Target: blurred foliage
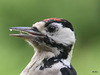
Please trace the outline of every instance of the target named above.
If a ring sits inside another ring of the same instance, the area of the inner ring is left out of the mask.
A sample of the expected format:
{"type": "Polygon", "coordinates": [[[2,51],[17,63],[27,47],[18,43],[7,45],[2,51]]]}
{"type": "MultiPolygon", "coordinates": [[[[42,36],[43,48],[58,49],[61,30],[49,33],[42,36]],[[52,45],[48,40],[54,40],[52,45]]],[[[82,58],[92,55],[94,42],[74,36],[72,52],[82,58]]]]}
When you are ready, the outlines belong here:
{"type": "Polygon", "coordinates": [[[76,34],[76,38],[77,40],[75,46],[73,55],[72,64],[75,68],[77,72],[78,75],[100,75],[100,33],[100,10],[100,0],[0,0],[0,61],[0,75],[19,75],[20,73],[28,63],[33,55],[34,52],[32,47],[27,44],[24,40],[9,36],[12,32],[9,31],[9,27],[22,26],[30,26],[36,22],[40,21],[44,19],[54,17],[58,18],[62,18],[66,19],[72,23],[75,29],[76,34]],[[97,71],[97,73],[93,73],[92,71],[97,71]]]}

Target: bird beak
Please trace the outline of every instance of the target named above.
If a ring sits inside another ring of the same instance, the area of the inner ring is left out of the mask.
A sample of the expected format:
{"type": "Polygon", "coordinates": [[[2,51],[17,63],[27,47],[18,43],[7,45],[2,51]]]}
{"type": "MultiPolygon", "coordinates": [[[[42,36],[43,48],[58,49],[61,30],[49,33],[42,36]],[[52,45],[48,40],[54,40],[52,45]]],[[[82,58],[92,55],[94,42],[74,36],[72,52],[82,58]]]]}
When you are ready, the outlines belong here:
{"type": "Polygon", "coordinates": [[[10,36],[19,37],[25,39],[29,39],[35,37],[39,36],[38,37],[44,36],[38,31],[39,30],[35,27],[13,27],[9,28],[11,32],[12,30],[22,32],[19,34],[10,34],[10,36]],[[23,34],[23,32],[25,33],[27,34],[23,34]]]}

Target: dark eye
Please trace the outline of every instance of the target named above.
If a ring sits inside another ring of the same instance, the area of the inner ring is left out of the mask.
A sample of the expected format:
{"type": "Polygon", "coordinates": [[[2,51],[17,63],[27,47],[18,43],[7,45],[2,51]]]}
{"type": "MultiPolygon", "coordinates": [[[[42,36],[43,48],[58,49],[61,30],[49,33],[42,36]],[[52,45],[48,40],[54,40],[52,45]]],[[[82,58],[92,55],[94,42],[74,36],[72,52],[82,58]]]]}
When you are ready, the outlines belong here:
{"type": "Polygon", "coordinates": [[[54,32],[55,31],[57,27],[53,25],[50,25],[47,27],[49,32],[54,32]]]}

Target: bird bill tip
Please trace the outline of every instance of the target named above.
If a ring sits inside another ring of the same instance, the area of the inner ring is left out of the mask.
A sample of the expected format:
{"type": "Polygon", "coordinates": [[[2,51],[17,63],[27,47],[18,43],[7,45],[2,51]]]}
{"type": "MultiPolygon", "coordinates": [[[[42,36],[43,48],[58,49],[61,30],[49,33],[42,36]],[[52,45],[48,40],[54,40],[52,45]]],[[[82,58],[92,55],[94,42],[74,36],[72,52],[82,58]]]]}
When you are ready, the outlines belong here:
{"type": "Polygon", "coordinates": [[[12,31],[11,27],[9,30],[12,31]]]}

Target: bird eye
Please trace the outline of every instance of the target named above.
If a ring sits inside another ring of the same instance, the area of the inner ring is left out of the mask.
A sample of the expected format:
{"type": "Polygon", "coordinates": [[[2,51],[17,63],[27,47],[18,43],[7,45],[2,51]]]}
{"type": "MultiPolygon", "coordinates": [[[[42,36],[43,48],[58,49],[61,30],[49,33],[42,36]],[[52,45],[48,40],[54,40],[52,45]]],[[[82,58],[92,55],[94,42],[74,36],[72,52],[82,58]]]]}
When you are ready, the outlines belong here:
{"type": "Polygon", "coordinates": [[[50,25],[47,27],[49,32],[54,32],[55,31],[57,27],[53,25],[50,25]]]}

